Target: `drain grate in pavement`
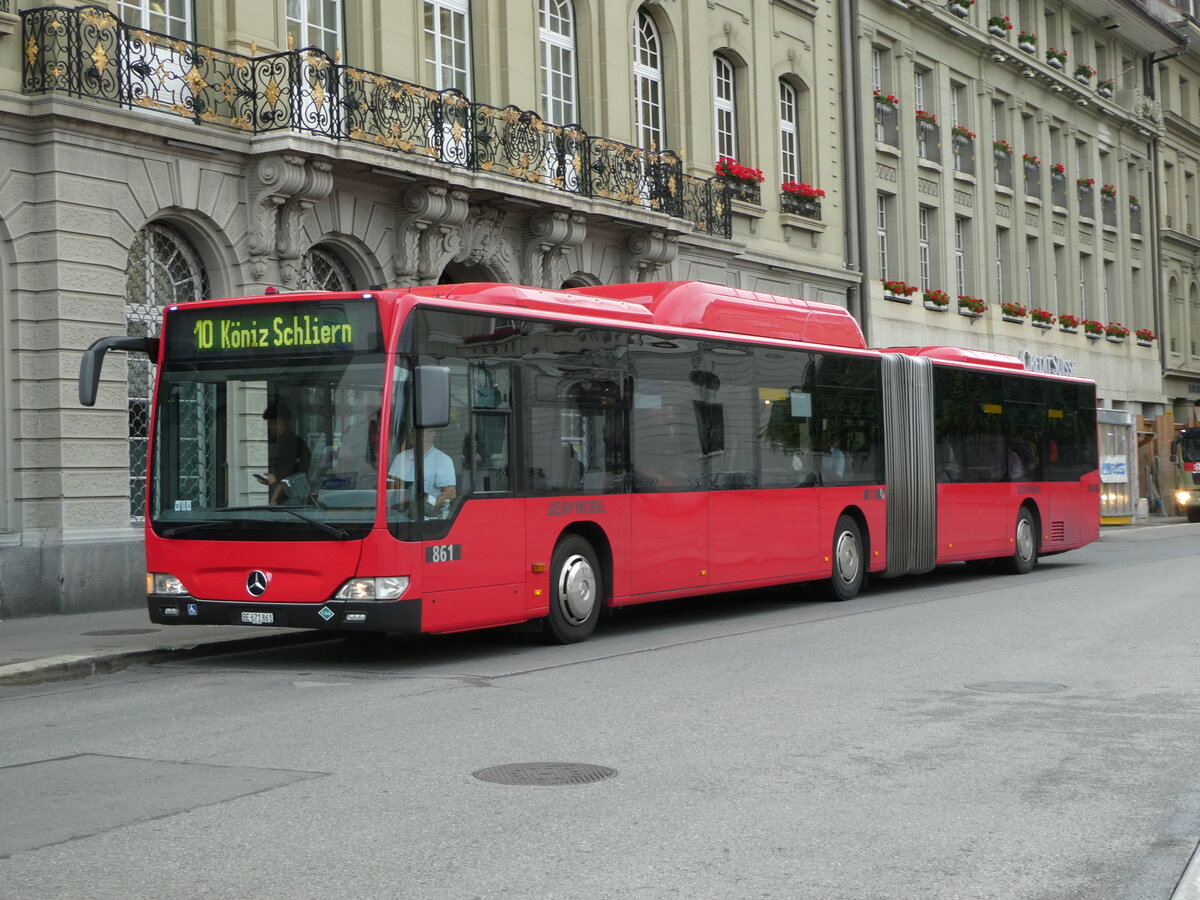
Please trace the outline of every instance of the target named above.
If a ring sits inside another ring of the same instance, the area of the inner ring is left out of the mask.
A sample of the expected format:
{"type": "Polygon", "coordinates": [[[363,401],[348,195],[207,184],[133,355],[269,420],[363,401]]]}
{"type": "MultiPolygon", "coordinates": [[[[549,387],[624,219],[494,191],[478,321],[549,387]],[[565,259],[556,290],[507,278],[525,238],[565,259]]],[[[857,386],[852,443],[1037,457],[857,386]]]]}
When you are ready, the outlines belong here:
{"type": "Polygon", "coordinates": [[[613,777],[619,773],[614,769],[593,764],[540,762],[508,764],[482,769],[472,773],[474,777],[483,781],[499,784],[525,786],[554,786],[587,784],[613,777]]]}
{"type": "Polygon", "coordinates": [[[1009,693],[1049,693],[1067,690],[1068,686],[1064,684],[1040,682],[998,681],[974,683],[965,685],[967,689],[974,691],[1009,693]]]}
{"type": "Polygon", "coordinates": [[[135,635],[155,633],[163,630],[158,628],[132,628],[128,629],[118,629],[102,630],[82,633],[82,636],[114,636],[135,635]]]}

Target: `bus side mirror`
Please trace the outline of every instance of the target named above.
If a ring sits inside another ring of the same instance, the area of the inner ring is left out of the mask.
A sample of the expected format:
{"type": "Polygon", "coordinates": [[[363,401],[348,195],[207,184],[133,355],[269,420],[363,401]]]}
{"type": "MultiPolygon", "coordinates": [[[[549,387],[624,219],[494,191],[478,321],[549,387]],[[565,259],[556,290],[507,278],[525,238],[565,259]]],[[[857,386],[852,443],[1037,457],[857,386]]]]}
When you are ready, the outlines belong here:
{"type": "Polygon", "coordinates": [[[98,383],[104,357],[108,350],[116,350],[145,353],[156,361],[158,355],[159,339],[155,337],[108,337],[96,340],[84,353],[81,360],[78,388],[80,403],[85,406],[94,406],[98,390],[98,383]]]}
{"type": "Polygon", "coordinates": [[[442,428],[450,423],[450,372],[449,367],[420,365],[415,368],[415,406],[414,415],[416,428],[442,428]]]}

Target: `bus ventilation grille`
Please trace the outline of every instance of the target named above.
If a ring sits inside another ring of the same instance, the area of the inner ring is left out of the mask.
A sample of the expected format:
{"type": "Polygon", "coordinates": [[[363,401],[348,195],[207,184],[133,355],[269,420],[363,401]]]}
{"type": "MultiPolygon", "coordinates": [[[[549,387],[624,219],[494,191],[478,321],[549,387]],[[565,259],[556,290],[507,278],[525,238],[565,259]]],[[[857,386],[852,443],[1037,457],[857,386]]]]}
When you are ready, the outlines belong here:
{"type": "Polygon", "coordinates": [[[1050,523],[1049,536],[1048,538],[1050,543],[1062,543],[1065,539],[1065,527],[1063,521],[1054,521],[1050,523]]]}

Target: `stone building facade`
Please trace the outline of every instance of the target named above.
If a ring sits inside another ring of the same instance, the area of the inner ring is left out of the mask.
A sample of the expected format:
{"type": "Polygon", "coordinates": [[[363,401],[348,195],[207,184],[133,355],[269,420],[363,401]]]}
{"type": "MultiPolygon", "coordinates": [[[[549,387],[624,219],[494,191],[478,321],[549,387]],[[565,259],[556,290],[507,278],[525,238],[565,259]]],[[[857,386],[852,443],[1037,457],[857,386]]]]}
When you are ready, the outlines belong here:
{"type": "Polygon", "coordinates": [[[455,0],[244,2],[135,0],[52,7],[21,0],[0,0],[0,370],[6,400],[0,444],[0,616],[135,606],[142,596],[141,508],[151,370],[145,361],[110,359],[96,409],[81,409],[75,393],[79,352],[100,335],[153,333],[163,306],[203,298],[259,293],[268,286],[349,288],[456,281],[515,281],[547,287],[652,279],[698,279],[837,303],[857,314],[874,345],[949,343],[1027,355],[1031,366],[1064,365],[1098,381],[1104,405],[1157,429],[1167,417],[1158,347],[1100,340],[1000,318],[999,301],[1157,330],[1156,143],[1171,127],[1153,93],[1154,60],[1179,46],[1178,32],[1140,3],[997,0],[976,4],[743,0],[704,4],[674,0],[455,0]],[[1050,66],[1044,55],[1048,36],[1117,81],[1111,96],[1050,66]],[[981,297],[992,308],[980,318],[925,309],[924,289],[981,297]],[[1019,49],[1013,35],[987,32],[993,14],[1033,24],[1043,40],[1034,54],[1019,49]],[[1056,161],[1067,166],[1065,199],[1049,171],[1056,161]],[[883,285],[898,279],[919,287],[906,299],[883,285]],[[1096,178],[1090,208],[1074,179],[1096,178]],[[968,148],[950,133],[956,124],[974,135],[968,148]],[[990,148],[1008,141],[1008,163],[990,148]],[[1114,205],[1099,194],[1112,183],[1114,205]]]}

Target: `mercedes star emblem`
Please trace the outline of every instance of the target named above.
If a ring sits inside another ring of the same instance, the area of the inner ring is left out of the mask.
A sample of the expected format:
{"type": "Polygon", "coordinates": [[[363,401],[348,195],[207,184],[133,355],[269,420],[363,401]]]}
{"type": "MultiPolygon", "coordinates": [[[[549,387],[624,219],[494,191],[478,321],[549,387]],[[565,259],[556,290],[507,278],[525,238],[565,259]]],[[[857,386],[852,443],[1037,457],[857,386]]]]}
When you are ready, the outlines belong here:
{"type": "Polygon", "coordinates": [[[246,582],[246,588],[249,594],[254,597],[259,597],[263,595],[267,589],[268,583],[268,576],[262,570],[254,570],[248,574],[246,582]]]}

